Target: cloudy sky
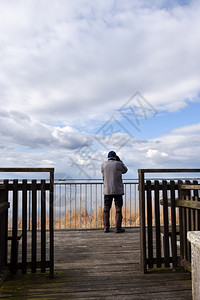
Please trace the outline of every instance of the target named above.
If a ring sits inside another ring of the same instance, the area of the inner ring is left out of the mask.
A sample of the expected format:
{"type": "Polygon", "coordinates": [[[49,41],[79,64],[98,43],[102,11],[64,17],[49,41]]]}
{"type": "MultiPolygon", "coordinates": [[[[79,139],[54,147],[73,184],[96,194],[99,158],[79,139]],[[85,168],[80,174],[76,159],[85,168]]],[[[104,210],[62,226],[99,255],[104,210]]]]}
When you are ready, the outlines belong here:
{"type": "Polygon", "coordinates": [[[0,0],[0,123],[0,167],[55,167],[55,172],[67,178],[100,178],[100,163],[106,159],[108,150],[115,150],[128,167],[127,178],[136,178],[138,168],[199,168],[200,164],[200,43],[199,33],[200,23],[200,1],[128,0],[16,0],[0,0]]]}

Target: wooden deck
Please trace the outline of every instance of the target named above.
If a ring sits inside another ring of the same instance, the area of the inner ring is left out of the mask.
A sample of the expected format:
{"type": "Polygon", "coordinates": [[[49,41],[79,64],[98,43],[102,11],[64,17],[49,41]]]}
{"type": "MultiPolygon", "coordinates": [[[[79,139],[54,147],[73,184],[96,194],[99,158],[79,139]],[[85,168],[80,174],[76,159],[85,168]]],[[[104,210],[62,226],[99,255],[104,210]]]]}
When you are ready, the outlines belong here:
{"type": "Polygon", "coordinates": [[[5,299],[107,299],[192,299],[190,274],[182,271],[176,271],[160,272],[144,274],[140,273],[139,256],[139,229],[127,229],[125,233],[121,234],[116,234],[112,232],[106,234],[101,230],[75,231],[55,231],[55,277],[51,280],[48,275],[39,273],[35,274],[21,275],[20,272],[14,277],[9,278],[0,290],[0,298],[5,299]]]}

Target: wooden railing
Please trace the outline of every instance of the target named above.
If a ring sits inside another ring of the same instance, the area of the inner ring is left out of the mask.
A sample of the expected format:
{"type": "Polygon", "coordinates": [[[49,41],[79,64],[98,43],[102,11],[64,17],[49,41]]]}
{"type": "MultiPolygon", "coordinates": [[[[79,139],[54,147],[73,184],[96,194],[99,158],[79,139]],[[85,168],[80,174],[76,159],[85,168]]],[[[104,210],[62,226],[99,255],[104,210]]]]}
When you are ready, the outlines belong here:
{"type": "MultiPolygon", "coordinates": [[[[46,268],[49,268],[50,272],[50,276],[53,276],[54,264],[54,238],[53,215],[53,204],[54,169],[50,168],[22,168],[18,169],[12,168],[5,168],[0,170],[0,172],[48,172],[51,177],[47,180],[4,180],[3,184],[0,184],[5,190],[5,196],[8,200],[12,209],[12,221],[10,225],[11,226],[9,236],[5,229],[4,230],[7,237],[11,242],[10,253],[10,261],[8,264],[12,273],[15,274],[19,268],[24,274],[27,272],[27,268],[31,268],[32,273],[36,273],[36,269],[40,268],[42,272],[46,272],[46,268]],[[31,231],[27,233],[27,194],[31,192],[31,231]],[[37,215],[40,214],[41,226],[40,233],[37,225],[37,215]],[[29,240],[31,239],[31,247],[28,247],[28,235],[30,235],[29,240]],[[21,221],[21,225],[22,229],[18,230],[19,221],[21,221]],[[20,248],[19,247],[19,239],[21,239],[20,248]]],[[[8,218],[7,220],[7,227],[8,225],[8,218]]]]}
{"type": "Polygon", "coordinates": [[[179,206],[180,224],[180,265],[190,270],[191,270],[191,245],[187,238],[187,231],[200,231],[200,196],[199,198],[200,185],[194,180],[192,184],[187,181],[183,185],[182,182],[179,182],[179,189],[180,199],[176,201],[177,208],[179,206]]]}
{"type": "Polygon", "coordinates": [[[5,195],[5,187],[6,186],[2,185],[0,187],[0,273],[3,274],[6,266],[7,266],[7,242],[8,224],[8,212],[9,204],[6,200],[5,195]]]}
{"type": "Polygon", "coordinates": [[[183,182],[179,180],[145,180],[145,173],[186,173],[190,172],[194,173],[199,172],[200,174],[200,169],[164,169],[160,170],[148,169],[139,170],[139,191],[140,213],[140,237],[141,263],[142,271],[145,272],[150,269],[163,267],[168,268],[175,268],[182,266],[189,269],[190,267],[190,246],[187,240],[187,230],[200,230],[199,210],[197,213],[197,207],[199,207],[199,202],[198,191],[196,190],[192,192],[193,198],[189,198],[191,191],[198,182],[189,180],[185,181],[186,187],[190,186],[190,192],[187,191],[183,196],[182,187],[183,182]]]}

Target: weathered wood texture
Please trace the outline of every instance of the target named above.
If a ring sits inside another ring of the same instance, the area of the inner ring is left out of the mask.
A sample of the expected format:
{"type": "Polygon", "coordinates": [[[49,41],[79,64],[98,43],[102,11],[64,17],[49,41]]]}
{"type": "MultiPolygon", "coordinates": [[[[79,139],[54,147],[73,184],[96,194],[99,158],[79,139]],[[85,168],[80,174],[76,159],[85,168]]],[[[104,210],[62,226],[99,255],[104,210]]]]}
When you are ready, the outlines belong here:
{"type": "Polygon", "coordinates": [[[148,180],[145,182],[140,173],[140,180],[139,184],[140,188],[140,223],[141,237],[140,241],[141,259],[141,268],[145,274],[149,269],[164,267],[169,269],[172,266],[177,269],[178,265],[178,260],[180,257],[177,247],[177,240],[176,227],[178,220],[178,210],[176,207],[175,200],[178,195],[178,182],[171,180],[170,181],[164,180],[160,181],[156,180],[148,180]],[[163,231],[163,240],[161,240],[161,231],[163,231]],[[169,231],[171,227],[171,235],[169,231]]]}
{"type": "MultiPolygon", "coordinates": [[[[27,180],[20,181],[16,179],[12,181],[4,180],[4,184],[0,184],[0,187],[4,185],[6,193],[5,194],[11,203],[12,207],[12,226],[11,253],[11,259],[9,265],[11,271],[14,275],[18,269],[21,269],[25,275],[29,266],[34,274],[39,266],[42,272],[46,272],[46,268],[49,268],[51,276],[53,276],[54,252],[53,241],[53,176],[49,182],[45,180],[39,180],[41,181],[34,180],[27,182],[27,180]],[[27,214],[28,210],[27,203],[27,196],[30,191],[32,200],[30,205],[32,212],[31,222],[32,234],[32,239],[31,237],[32,244],[31,259],[27,252],[28,245],[27,240],[27,214]],[[22,259],[18,260],[18,246],[19,242],[18,237],[18,230],[20,207],[22,210],[22,259]],[[41,233],[39,241],[38,239],[37,215],[41,215],[41,233]],[[47,230],[50,237],[50,246],[48,250],[50,254],[47,261],[47,257],[46,240],[47,230]],[[37,254],[38,242],[41,249],[40,253],[41,253],[39,258],[37,254]],[[46,220],[47,216],[49,225],[46,229],[46,220]]],[[[4,190],[0,189],[1,193],[4,190]]],[[[7,223],[8,225],[8,218],[7,223]]]]}
{"type": "Polygon", "coordinates": [[[187,180],[185,185],[179,183],[180,199],[176,201],[176,204],[179,208],[181,213],[180,224],[181,236],[180,240],[181,254],[181,265],[190,270],[191,270],[191,245],[187,238],[187,231],[200,231],[200,197],[199,189],[200,191],[200,186],[197,181],[193,181],[193,185],[187,180]]]}
{"type": "Polygon", "coordinates": [[[181,180],[174,181],[174,180],[145,180],[143,173],[139,173],[140,223],[141,236],[140,240],[141,266],[142,271],[145,273],[150,269],[163,267],[168,268],[178,268],[182,266],[190,270],[191,256],[191,247],[187,239],[187,232],[193,230],[200,230],[200,201],[199,192],[200,186],[198,185],[196,180],[186,180],[184,186],[181,180]],[[180,225],[180,232],[177,232],[177,225],[180,225]],[[161,232],[163,238],[161,240],[161,232]]]}
{"type": "MultiPolygon", "coordinates": [[[[28,185],[27,180],[20,182],[17,179],[10,183],[7,179],[3,182],[7,185],[7,195],[11,191],[13,191],[13,197],[9,197],[13,207],[12,214],[12,228],[11,251],[11,260],[9,265],[12,273],[15,274],[18,269],[22,269],[24,275],[27,271],[27,266],[31,267],[32,273],[35,273],[38,266],[38,261],[40,264],[41,272],[45,272],[47,268],[53,264],[53,260],[46,260],[46,224],[43,223],[44,215],[46,216],[47,212],[45,204],[45,196],[47,192],[51,198],[51,185],[44,180],[39,181],[39,184],[36,180],[32,180],[28,185]],[[31,259],[27,254],[27,245],[28,247],[27,238],[27,194],[30,190],[32,194],[32,201],[31,206],[32,210],[31,229],[32,227],[31,236],[31,240],[32,244],[31,251],[31,259]],[[18,224],[19,220],[18,216],[19,210],[19,199],[20,191],[22,191],[22,197],[21,201],[22,209],[22,255],[21,264],[18,258],[18,224]],[[42,229],[39,241],[38,239],[37,218],[37,213],[41,214],[42,225],[42,229]],[[41,254],[39,258],[37,255],[38,242],[41,249],[41,254]],[[40,200],[41,204],[38,208],[37,206],[40,200]]],[[[54,236],[53,235],[53,230],[50,230],[50,235],[54,236]]],[[[49,230],[51,224],[49,216],[49,230]]],[[[51,211],[51,205],[49,205],[49,211],[51,211]]]]}
{"type": "MultiPolygon", "coordinates": [[[[3,184],[0,188],[0,276],[3,275],[5,267],[7,266],[7,243],[8,225],[8,210],[10,205],[6,196],[5,190],[5,186],[3,184]]],[[[1,282],[1,278],[0,278],[0,282],[1,282]]]]}
{"type": "Polygon", "coordinates": [[[139,242],[140,236],[139,229],[127,229],[125,233],[121,234],[116,234],[112,232],[105,234],[102,230],[74,231],[55,231],[55,274],[54,278],[50,278],[47,274],[36,273],[36,274],[18,275],[10,278],[0,290],[0,298],[21,299],[125,299],[192,299],[190,274],[179,270],[175,272],[170,271],[166,272],[162,271],[143,274],[140,270],[140,264],[139,259],[140,255],[139,242]]]}
{"type": "MultiPolygon", "coordinates": [[[[27,266],[31,267],[33,273],[37,271],[38,264],[41,269],[41,272],[45,272],[48,267],[50,270],[50,275],[53,276],[54,266],[54,233],[53,235],[54,227],[53,228],[54,220],[53,212],[54,202],[54,168],[0,168],[0,172],[8,173],[12,172],[16,173],[20,172],[43,173],[49,173],[49,181],[42,180],[39,182],[33,179],[29,184],[26,180],[20,181],[16,179],[14,180],[4,180],[4,184],[0,184],[0,203],[5,201],[1,199],[5,198],[8,203],[8,198],[12,206],[12,228],[11,251],[10,269],[14,275],[20,267],[25,274],[27,271],[27,266]],[[31,264],[27,259],[27,195],[28,191],[32,191],[32,202],[31,206],[32,212],[32,241],[31,264]],[[19,264],[18,257],[18,227],[19,219],[20,193],[22,190],[22,201],[21,205],[22,209],[22,262],[19,264]],[[48,262],[46,259],[46,227],[45,225],[47,212],[46,209],[46,192],[48,192],[49,206],[48,216],[49,218],[49,231],[50,235],[49,258],[48,262]],[[39,262],[37,259],[37,214],[40,213],[41,217],[42,232],[40,241],[41,247],[41,257],[39,262]],[[38,202],[38,194],[40,193],[40,199],[41,203],[40,208],[40,212],[37,206],[38,202]]],[[[0,236],[4,234],[6,241],[3,246],[2,236],[0,239],[1,242],[0,247],[0,272],[3,267],[1,258],[3,254],[6,258],[4,264],[7,265],[7,242],[8,228],[3,228],[3,224],[0,224],[0,236]]],[[[8,217],[6,217],[6,226],[8,226],[8,217]]],[[[3,215],[1,219],[5,218],[3,215]]]]}

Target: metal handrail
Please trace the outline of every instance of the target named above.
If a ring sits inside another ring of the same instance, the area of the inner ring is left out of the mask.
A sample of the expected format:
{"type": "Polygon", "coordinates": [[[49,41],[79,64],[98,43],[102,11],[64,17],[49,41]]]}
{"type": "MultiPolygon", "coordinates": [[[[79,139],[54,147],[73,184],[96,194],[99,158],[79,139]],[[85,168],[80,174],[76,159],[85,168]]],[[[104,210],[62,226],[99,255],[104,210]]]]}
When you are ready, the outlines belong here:
{"type": "MultiPolygon", "coordinates": [[[[103,218],[102,214],[103,208],[103,183],[102,179],[81,180],[75,179],[69,180],[61,181],[54,181],[54,209],[55,219],[54,228],[59,230],[64,229],[86,229],[103,228],[103,218]]],[[[123,210],[123,226],[128,227],[135,227],[139,226],[138,187],[138,183],[137,179],[124,179],[124,184],[125,194],[123,197],[124,201],[123,210]]],[[[111,213],[111,226],[114,226],[115,220],[115,211],[114,204],[111,213]]]]}

